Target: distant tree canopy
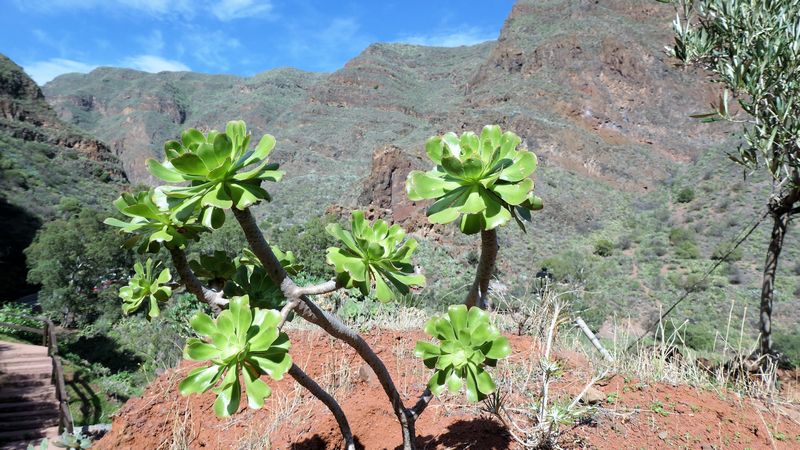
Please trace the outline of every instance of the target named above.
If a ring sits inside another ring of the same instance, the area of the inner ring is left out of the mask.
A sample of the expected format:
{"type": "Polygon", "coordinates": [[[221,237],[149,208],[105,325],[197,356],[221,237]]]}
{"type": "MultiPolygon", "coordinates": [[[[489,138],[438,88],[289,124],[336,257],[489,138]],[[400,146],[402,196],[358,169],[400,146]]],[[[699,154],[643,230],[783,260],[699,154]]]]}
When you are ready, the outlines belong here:
{"type": "Polygon", "coordinates": [[[119,286],[126,283],[133,260],[131,252],[121,247],[126,238],[103,224],[102,220],[109,214],[87,209],[74,210],[71,216],[49,222],[38,232],[34,241],[25,251],[29,268],[28,281],[40,285],[39,300],[46,314],[61,321],[66,326],[80,326],[95,322],[103,322],[109,325],[121,315],[117,294],[119,286]]]}

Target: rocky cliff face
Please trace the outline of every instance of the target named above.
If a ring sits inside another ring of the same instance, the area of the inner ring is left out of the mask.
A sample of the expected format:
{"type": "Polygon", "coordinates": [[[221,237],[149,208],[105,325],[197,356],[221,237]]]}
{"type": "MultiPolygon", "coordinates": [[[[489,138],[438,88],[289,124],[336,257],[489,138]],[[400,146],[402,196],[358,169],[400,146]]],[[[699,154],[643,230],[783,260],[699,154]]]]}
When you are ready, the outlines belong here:
{"type": "Polygon", "coordinates": [[[119,162],[106,145],[70,124],[63,122],[46,102],[40,89],[19,67],[4,55],[0,56],[0,230],[0,282],[4,287],[3,300],[14,299],[35,289],[25,283],[26,268],[23,250],[29,245],[42,222],[52,218],[58,213],[58,206],[69,198],[78,204],[98,206],[114,197],[119,186],[126,184],[127,180],[119,162]]]}

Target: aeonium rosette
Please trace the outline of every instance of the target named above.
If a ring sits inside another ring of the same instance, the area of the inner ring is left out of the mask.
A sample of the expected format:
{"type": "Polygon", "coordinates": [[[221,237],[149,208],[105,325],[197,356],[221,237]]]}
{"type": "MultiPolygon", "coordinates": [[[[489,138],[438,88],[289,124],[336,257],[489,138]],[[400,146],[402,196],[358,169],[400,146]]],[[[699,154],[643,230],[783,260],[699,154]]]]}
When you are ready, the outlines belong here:
{"type": "Polygon", "coordinates": [[[459,226],[463,233],[471,234],[505,225],[513,218],[524,231],[522,220],[531,221],[530,212],[542,208],[542,200],[533,193],[534,183],[529,177],[537,168],[537,159],[534,153],[524,149],[516,149],[522,140],[513,132],[502,133],[498,125],[486,125],[479,136],[472,132],[463,133],[460,138],[453,132],[430,138],[426,144],[426,153],[437,166],[429,172],[413,171],[409,173],[406,185],[406,190],[410,200],[435,199],[434,203],[428,208],[427,214],[430,223],[445,224],[460,218],[459,226]]]}
{"type": "Polygon", "coordinates": [[[465,384],[467,399],[471,402],[476,402],[485,398],[496,390],[496,386],[490,374],[486,371],[485,367],[494,367],[499,359],[507,357],[511,351],[508,339],[502,336],[497,328],[490,322],[488,313],[477,307],[468,308],[464,305],[453,305],[448,308],[447,316],[432,317],[425,325],[425,332],[439,340],[439,344],[422,341],[418,341],[415,348],[415,355],[423,359],[425,366],[435,371],[428,383],[428,387],[435,395],[439,395],[446,389],[453,393],[459,392],[465,384]]]}
{"type": "Polygon", "coordinates": [[[248,295],[230,299],[229,309],[225,310],[215,319],[203,313],[196,314],[191,320],[192,327],[202,339],[192,338],[188,340],[184,352],[185,358],[198,361],[209,361],[210,365],[192,370],[179,386],[182,395],[205,392],[211,388],[218,395],[213,407],[217,416],[223,417],[232,415],[238,410],[243,380],[249,407],[255,409],[263,407],[264,399],[271,395],[271,388],[260,378],[263,374],[279,381],[290,369],[292,361],[288,352],[290,345],[288,336],[277,328],[282,319],[279,311],[255,308],[251,310],[248,295]]]}

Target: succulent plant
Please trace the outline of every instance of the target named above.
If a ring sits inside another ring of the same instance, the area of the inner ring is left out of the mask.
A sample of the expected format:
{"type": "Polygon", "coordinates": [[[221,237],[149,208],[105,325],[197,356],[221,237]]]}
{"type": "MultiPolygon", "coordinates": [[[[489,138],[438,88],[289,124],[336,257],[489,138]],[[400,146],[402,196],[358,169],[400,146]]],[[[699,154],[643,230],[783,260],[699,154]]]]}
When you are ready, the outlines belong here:
{"type": "Polygon", "coordinates": [[[138,245],[137,252],[142,253],[148,252],[153,253],[158,251],[162,245],[172,248],[184,248],[189,240],[196,240],[205,229],[203,225],[198,224],[192,208],[171,209],[162,191],[157,188],[132,194],[124,193],[112,203],[122,214],[131,218],[129,223],[112,217],[105,220],[105,224],[120,228],[122,232],[129,233],[133,235],[125,244],[125,248],[133,248],[138,245]]]}
{"type": "MultiPolygon", "coordinates": [[[[296,275],[303,271],[304,266],[296,261],[298,260],[291,250],[285,252],[275,245],[271,245],[270,248],[286,272],[290,275],[296,275]]],[[[263,267],[260,261],[252,251],[246,247],[243,251],[243,255],[239,259],[239,264],[248,266],[263,267]]]]}
{"type": "MultiPolygon", "coordinates": [[[[251,306],[269,309],[280,309],[286,302],[285,296],[279,287],[272,280],[258,259],[250,249],[244,249],[243,254],[237,261],[238,265],[233,275],[224,287],[224,293],[227,297],[249,295],[251,306]]],[[[301,271],[303,266],[297,263],[294,254],[290,251],[284,253],[276,246],[270,247],[278,260],[289,275],[295,275],[301,271]]]]}
{"type": "MultiPolygon", "coordinates": [[[[54,446],[59,448],[80,449],[87,449],[91,448],[91,439],[79,432],[72,434],[65,431],[65,432],[56,439],[53,443],[54,446]]],[[[42,444],[44,448],[48,448],[42,444]]]]}
{"type": "Polygon", "coordinates": [[[409,286],[424,286],[426,280],[422,274],[415,274],[410,259],[418,243],[411,237],[401,244],[405,236],[405,231],[398,225],[389,226],[384,220],[378,220],[371,226],[364,218],[364,212],[354,211],[352,215],[352,231],[344,230],[339,224],[333,223],[326,227],[327,232],[345,245],[344,249],[334,247],[327,249],[327,262],[334,266],[338,281],[341,285],[349,288],[356,287],[365,295],[369,294],[374,283],[377,298],[383,302],[395,298],[395,290],[404,294],[409,292],[409,286]]]}
{"type": "Polygon", "coordinates": [[[408,176],[406,188],[410,200],[436,199],[427,211],[429,222],[437,224],[446,224],[461,218],[459,223],[462,233],[471,234],[505,225],[513,217],[521,228],[525,229],[521,219],[531,221],[530,212],[542,208],[541,199],[533,194],[534,183],[529,177],[537,168],[537,159],[534,153],[517,147],[522,140],[512,132],[502,133],[498,125],[486,125],[479,136],[472,132],[466,132],[459,137],[453,132],[430,138],[426,144],[426,153],[437,166],[429,172],[413,171],[408,176]]]}
{"type": "Polygon", "coordinates": [[[171,275],[169,269],[165,268],[156,275],[156,273],[160,264],[154,264],[153,260],[148,258],[143,266],[140,262],[136,262],[134,266],[135,275],[129,280],[129,284],[119,289],[119,295],[123,302],[123,311],[127,314],[137,311],[147,300],[149,318],[157,317],[160,313],[158,304],[169,299],[172,294],[171,288],[165,285],[171,280],[171,275]]]}
{"type": "Polygon", "coordinates": [[[237,268],[232,259],[225,251],[218,250],[210,254],[203,254],[199,256],[199,260],[193,260],[189,261],[190,267],[200,280],[212,282],[212,284],[226,281],[232,278],[236,272],[237,268]]]}
{"type": "Polygon", "coordinates": [[[256,308],[251,309],[248,296],[231,298],[228,310],[223,311],[215,320],[204,313],[198,313],[191,320],[191,324],[196,333],[205,339],[189,338],[184,351],[184,358],[199,361],[209,361],[211,365],[192,370],[179,386],[182,395],[204,392],[211,389],[218,395],[213,407],[218,417],[230,416],[239,409],[242,378],[244,383],[249,407],[255,409],[263,407],[264,399],[271,395],[271,389],[260,377],[265,374],[276,380],[280,380],[293,364],[288,352],[290,345],[288,336],[276,328],[282,319],[279,311],[256,308]]]}
{"type": "Polygon", "coordinates": [[[415,355],[423,359],[425,366],[435,371],[428,383],[428,387],[435,395],[439,395],[446,389],[453,393],[459,392],[462,386],[466,386],[467,399],[473,403],[482,400],[495,391],[496,387],[491,375],[484,370],[485,366],[494,367],[497,361],[508,356],[511,351],[508,339],[502,336],[496,327],[490,323],[488,313],[477,307],[468,308],[464,305],[453,305],[448,308],[447,316],[432,317],[425,325],[425,332],[439,340],[439,344],[422,341],[418,341],[415,348],[415,355]]]}
{"type": "Polygon", "coordinates": [[[260,186],[263,180],[278,182],[284,174],[278,168],[278,164],[268,162],[267,157],[275,145],[275,137],[266,133],[253,150],[249,150],[250,136],[243,121],[232,121],[227,124],[225,133],[210,131],[205,135],[192,127],[181,134],[181,141],[167,141],[164,147],[166,160],[162,163],[152,159],[147,160],[148,169],[154,176],[171,183],[189,182],[190,186],[174,186],[162,188],[167,196],[181,202],[183,208],[199,206],[202,210],[202,224],[215,229],[221,227],[225,219],[224,210],[233,207],[242,210],[263,200],[270,200],[269,193],[260,186]]]}

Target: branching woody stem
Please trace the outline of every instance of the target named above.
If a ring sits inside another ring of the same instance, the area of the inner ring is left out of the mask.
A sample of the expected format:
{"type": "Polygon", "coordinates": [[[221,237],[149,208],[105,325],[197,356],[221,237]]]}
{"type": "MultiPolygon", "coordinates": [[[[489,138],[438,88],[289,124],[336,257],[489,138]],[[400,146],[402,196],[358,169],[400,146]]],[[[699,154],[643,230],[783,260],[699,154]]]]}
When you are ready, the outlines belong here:
{"type": "Polygon", "coordinates": [[[320,327],[329,334],[351,346],[370,367],[376,375],[389,399],[402,429],[404,450],[413,450],[415,446],[415,417],[412,410],[405,408],[401,398],[386,367],[381,360],[362,337],[345,325],[336,317],[320,309],[290,278],[269,246],[250,211],[233,208],[233,214],[239,223],[252,250],[259,259],[273,282],[280,286],[287,299],[299,298],[300,302],[296,306],[297,313],[306,320],[320,327]]]}
{"type": "Polygon", "coordinates": [[[345,414],[338,403],[333,397],[311,378],[296,364],[292,364],[288,372],[293,378],[296,381],[329,408],[339,426],[345,445],[345,450],[355,450],[355,444],[351,430],[345,414]]]}
{"type": "MultiPolygon", "coordinates": [[[[196,276],[189,266],[185,253],[179,249],[169,249],[175,266],[186,289],[211,307],[216,316],[221,312],[221,307],[228,304],[222,293],[205,288],[196,276]]],[[[290,375],[302,386],[329,408],[340,427],[346,450],[355,450],[352,433],[345,415],[341,408],[334,398],[321,387],[300,368],[293,364],[289,371],[290,375]]],[[[330,287],[328,282],[320,285],[299,289],[311,292],[321,292],[330,287]]],[[[278,328],[281,329],[287,317],[292,308],[288,308],[291,300],[281,312],[283,318],[278,328]]]]}
{"type": "Polygon", "coordinates": [[[169,250],[174,264],[179,274],[181,281],[189,292],[195,295],[197,299],[208,304],[211,308],[214,314],[217,315],[221,312],[223,306],[227,305],[228,301],[224,297],[222,293],[211,290],[204,287],[189,266],[185,253],[181,250],[176,248],[170,248],[169,250]]]}

